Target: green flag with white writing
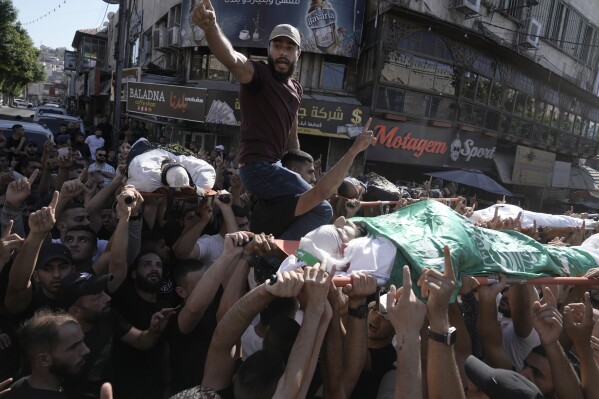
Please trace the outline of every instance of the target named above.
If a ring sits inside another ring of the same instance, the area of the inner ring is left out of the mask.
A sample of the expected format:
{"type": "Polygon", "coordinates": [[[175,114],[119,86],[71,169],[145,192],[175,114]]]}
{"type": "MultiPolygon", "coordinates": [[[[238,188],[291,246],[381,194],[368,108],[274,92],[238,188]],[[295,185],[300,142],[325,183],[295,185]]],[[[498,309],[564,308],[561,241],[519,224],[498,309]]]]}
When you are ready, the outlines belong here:
{"type": "Polygon", "coordinates": [[[588,254],[576,248],[562,247],[553,247],[542,244],[525,235],[515,231],[497,231],[476,226],[467,219],[450,208],[436,201],[430,200],[416,203],[405,207],[393,213],[371,218],[352,218],[365,226],[368,233],[377,236],[383,236],[395,243],[398,251],[389,284],[401,285],[403,264],[409,265],[412,272],[412,279],[415,283],[424,268],[432,268],[442,271],[444,267],[443,247],[449,245],[453,267],[459,282],[459,275],[484,275],[502,273],[512,277],[527,279],[545,276],[582,276],[587,270],[596,266],[594,259],[588,254]]]}

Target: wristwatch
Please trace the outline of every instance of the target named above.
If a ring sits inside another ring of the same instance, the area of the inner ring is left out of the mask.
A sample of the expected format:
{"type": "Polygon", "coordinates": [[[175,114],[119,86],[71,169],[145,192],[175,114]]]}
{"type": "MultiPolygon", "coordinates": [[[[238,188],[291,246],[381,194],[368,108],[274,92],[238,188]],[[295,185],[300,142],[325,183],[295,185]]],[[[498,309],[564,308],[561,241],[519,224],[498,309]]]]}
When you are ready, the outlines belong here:
{"type": "Polygon", "coordinates": [[[450,346],[454,344],[456,340],[457,336],[457,331],[456,327],[451,327],[444,333],[437,333],[431,330],[430,325],[428,328],[428,337],[433,340],[444,344],[450,346]]]}
{"type": "Polygon", "coordinates": [[[356,317],[354,318],[364,319],[367,317],[368,313],[368,306],[364,304],[354,308],[348,308],[348,312],[349,316],[356,317]]]}

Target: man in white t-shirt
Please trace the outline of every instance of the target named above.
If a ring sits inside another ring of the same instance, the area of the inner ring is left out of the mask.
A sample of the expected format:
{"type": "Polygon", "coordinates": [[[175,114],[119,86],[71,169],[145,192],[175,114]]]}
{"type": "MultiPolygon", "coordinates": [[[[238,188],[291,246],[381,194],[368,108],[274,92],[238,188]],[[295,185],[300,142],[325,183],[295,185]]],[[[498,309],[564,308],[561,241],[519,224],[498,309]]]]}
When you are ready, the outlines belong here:
{"type": "Polygon", "coordinates": [[[89,136],[85,139],[85,143],[89,146],[92,160],[94,161],[96,160],[96,156],[95,154],[97,149],[104,147],[105,141],[103,137],[102,139],[102,130],[96,128],[94,134],[89,136]]]}

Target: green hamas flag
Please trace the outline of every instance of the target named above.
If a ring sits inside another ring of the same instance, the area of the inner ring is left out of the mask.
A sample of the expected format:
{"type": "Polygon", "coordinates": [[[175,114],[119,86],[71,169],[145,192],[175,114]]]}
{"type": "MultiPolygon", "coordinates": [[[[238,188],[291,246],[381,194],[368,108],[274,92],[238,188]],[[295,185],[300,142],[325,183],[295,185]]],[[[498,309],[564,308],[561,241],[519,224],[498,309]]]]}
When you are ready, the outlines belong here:
{"type": "Polygon", "coordinates": [[[589,254],[576,248],[560,247],[553,247],[542,244],[523,234],[513,231],[497,231],[475,226],[469,220],[437,201],[430,200],[416,203],[403,208],[394,213],[371,218],[353,218],[352,221],[359,222],[365,226],[368,234],[385,237],[397,245],[398,251],[389,283],[401,286],[403,265],[408,264],[412,272],[412,280],[416,283],[424,268],[432,268],[442,271],[444,267],[443,247],[449,245],[455,273],[459,280],[459,275],[484,275],[502,273],[509,276],[527,279],[545,276],[583,276],[586,270],[597,266],[594,260],[589,254]]]}

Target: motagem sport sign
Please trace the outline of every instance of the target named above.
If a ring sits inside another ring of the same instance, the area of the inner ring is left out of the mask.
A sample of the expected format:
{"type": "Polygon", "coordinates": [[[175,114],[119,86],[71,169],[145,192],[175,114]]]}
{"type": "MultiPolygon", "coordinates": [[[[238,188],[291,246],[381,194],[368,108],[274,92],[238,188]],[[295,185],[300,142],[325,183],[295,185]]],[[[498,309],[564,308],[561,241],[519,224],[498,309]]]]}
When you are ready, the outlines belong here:
{"type": "Polygon", "coordinates": [[[371,125],[376,139],[372,146],[367,150],[366,159],[376,161],[403,164],[409,164],[449,168],[466,168],[484,170],[490,170],[496,149],[496,142],[495,138],[464,132],[459,132],[454,129],[441,128],[415,123],[404,123],[378,119],[374,119],[371,125]]]}
{"type": "Polygon", "coordinates": [[[131,112],[199,122],[203,122],[206,114],[206,107],[207,89],[181,86],[176,86],[156,84],[132,82],[128,82],[126,91],[127,99],[127,111],[131,112]]]}

